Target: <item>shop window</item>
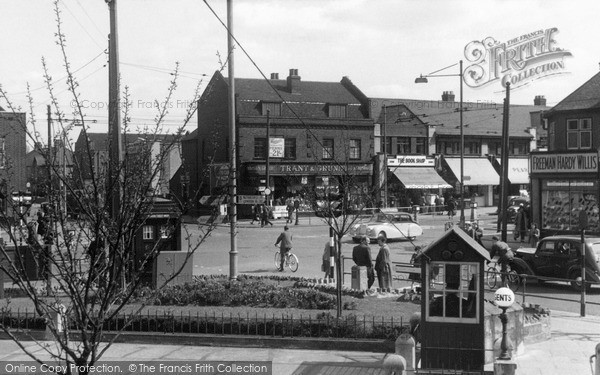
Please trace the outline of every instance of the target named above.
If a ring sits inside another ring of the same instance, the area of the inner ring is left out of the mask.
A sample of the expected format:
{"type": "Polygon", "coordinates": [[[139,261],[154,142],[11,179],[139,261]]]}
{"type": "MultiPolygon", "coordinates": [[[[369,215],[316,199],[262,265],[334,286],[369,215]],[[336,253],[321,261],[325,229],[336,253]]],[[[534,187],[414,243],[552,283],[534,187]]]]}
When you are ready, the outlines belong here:
{"type": "Polygon", "coordinates": [[[592,145],[592,138],[591,127],[592,125],[590,117],[585,119],[571,119],[567,120],[567,149],[590,149],[592,145]]]}
{"type": "Polygon", "coordinates": [[[478,299],[479,279],[479,264],[475,263],[464,263],[432,261],[426,269],[427,280],[431,280],[432,287],[430,288],[427,296],[429,303],[426,307],[426,317],[427,321],[437,321],[463,323],[477,323],[479,318],[479,303],[478,299]]]}
{"type": "Polygon", "coordinates": [[[361,140],[359,139],[353,139],[349,140],[349,158],[353,160],[356,160],[361,158],[361,140]]]}
{"type": "Polygon", "coordinates": [[[325,138],[327,139],[323,139],[323,148],[322,159],[333,159],[334,157],[334,140],[330,138],[325,138]]]}
{"type": "Polygon", "coordinates": [[[266,116],[268,111],[270,116],[281,116],[281,103],[279,102],[261,102],[262,116],[266,116]]]}
{"type": "Polygon", "coordinates": [[[397,140],[397,150],[396,154],[403,155],[409,154],[411,153],[410,146],[410,138],[406,137],[398,137],[397,140]]]}
{"type": "Polygon", "coordinates": [[[296,138],[285,138],[284,147],[284,158],[287,159],[296,159],[296,138]]]}
{"type": "Polygon", "coordinates": [[[562,231],[579,231],[579,212],[582,210],[588,213],[588,230],[596,232],[600,230],[600,225],[598,199],[598,185],[597,181],[587,180],[544,180],[542,186],[542,203],[541,228],[546,229],[562,231]]]}
{"type": "Polygon", "coordinates": [[[254,141],[254,159],[266,159],[266,150],[267,152],[266,138],[255,138],[254,141]]]}
{"type": "Polygon", "coordinates": [[[154,240],[154,226],[150,225],[144,225],[142,230],[143,234],[143,240],[154,240]]]}

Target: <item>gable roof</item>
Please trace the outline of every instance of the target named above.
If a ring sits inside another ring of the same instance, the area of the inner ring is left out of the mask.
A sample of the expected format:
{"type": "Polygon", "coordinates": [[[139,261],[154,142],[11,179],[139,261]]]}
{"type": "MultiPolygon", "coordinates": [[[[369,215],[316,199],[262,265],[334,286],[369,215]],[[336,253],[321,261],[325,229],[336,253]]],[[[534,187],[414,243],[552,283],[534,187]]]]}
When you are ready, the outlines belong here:
{"type": "Polygon", "coordinates": [[[482,246],[465,232],[461,229],[453,227],[445,232],[443,235],[436,240],[428,244],[422,251],[420,255],[424,254],[426,255],[429,250],[435,247],[440,243],[444,242],[453,234],[457,235],[478,253],[482,257],[488,261],[491,261],[490,254],[487,249],[482,246]]]}
{"type": "MultiPolygon", "coordinates": [[[[421,124],[434,125],[436,134],[456,136],[460,135],[460,113],[459,109],[460,105],[458,101],[445,102],[441,101],[406,99],[375,99],[371,102],[385,104],[388,108],[387,125],[395,123],[396,119],[390,118],[389,109],[401,104],[412,113],[421,124]]],[[[463,102],[463,132],[465,136],[500,137],[502,133],[503,109],[501,104],[481,102],[463,102]]],[[[526,130],[533,127],[531,113],[548,110],[548,106],[522,105],[510,105],[509,114],[509,137],[532,137],[526,130]]],[[[383,123],[383,116],[381,106],[370,105],[371,115],[377,123],[383,123]]],[[[406,118],[401,122],[411,121],[411,124],[418,125],[412,118],[406,118]]]]}
{"type": "Polygon", "coordinates": [[[565,111],[577,110],[596,109],[600,108],[600,72],[592,77],[586,82],[566,97],[550,110],[550,112],[565,111]]]}

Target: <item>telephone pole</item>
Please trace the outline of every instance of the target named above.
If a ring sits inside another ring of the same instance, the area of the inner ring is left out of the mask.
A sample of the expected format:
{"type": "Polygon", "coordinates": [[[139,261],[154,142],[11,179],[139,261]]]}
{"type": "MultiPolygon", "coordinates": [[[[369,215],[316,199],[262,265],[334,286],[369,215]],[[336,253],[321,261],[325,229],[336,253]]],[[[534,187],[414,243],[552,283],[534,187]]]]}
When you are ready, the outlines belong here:
{"type": "Polygon", "coordinates": [[[233,20],[233,9],[232,0],[227,0],[227,20],[228,42],[228,76],[229,90],[228,94],[229,142],[230,152],[229,189],[229,204],[230,232],[230,271],[229,280],[237,280],[237,262],[238,258],[237,241],[237,193],[236,146],[237,148],[236,135],[235,84],[234,71],[234,61],[233,20]]]}
{"type": "Polygon", "coordinates": [[[120,124],[119,73],[118,42],[117,17],[117,0],[105,0],[109,7],[110,19],[109,52],[109,111],[108,115],[109,133],[109,164],[107,194],[107,202],[110,209],[111,217],[115,223],[118,218],[121,201],[120,183],[121,183],[120,173],[122,158],[122,141],[120,124]]]}

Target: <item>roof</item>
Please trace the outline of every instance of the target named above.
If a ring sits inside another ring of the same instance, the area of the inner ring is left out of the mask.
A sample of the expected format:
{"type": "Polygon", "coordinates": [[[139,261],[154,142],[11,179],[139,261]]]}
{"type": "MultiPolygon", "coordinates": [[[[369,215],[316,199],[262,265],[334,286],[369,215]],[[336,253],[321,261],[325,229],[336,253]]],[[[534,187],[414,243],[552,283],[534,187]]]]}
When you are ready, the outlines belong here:
{"type": "Polygon", "coordinates": [[[550,112],[592,109],[596,109],[600,108],[600,71],[578,88],[566,97],[550,110],[550,112]]]}
{"type": "MultiPolygon", "coordinates": [[[[88,139],[90,142],[92,148],[96,150],[107,149],[108,133],[97,133],[89,132],[85,133],[80,131],[80,138],[87,134],[88,139]]],[[[132,143],[136,141],[140,138],[153,138],[157,140],[167,140],[175,135],[136,133],[125,133],[124,143],[132,143]]]]}
{"type": "Polygon", "coordinates": [[[0,106],[0,111],[5,111],[3,107],[0,106]]]}
{"type": "Polygon", "coordinates": [[[491,260],[489,252],[475,240],[472,238],[465,232],[461,229],[455,228],[453,227],[445,232],[443,235],[436,240],[428,244],[421,254],[427,254],[428,250],[434,248],[440,243],[447,241],[449,236],[451,236],[453,233],[457,235],[485,259],[489,262],[491,260]]]}
{"type": "MultiPolygon", "coordinates": [[[[460,120],[459,111],[460,103],[456,101],[441,101],[406,99],[378,99],[374,98],[370,101],[381,105],[371,105],[371,116],[378,122],[383,123],[382,105],[392,106],[401,104],[412,113],[422,123],[435,126],[436,135],[449,135],[456,136],[460,135],[460,120]]],[[[481,102],[463,102],[463,132],[465,136],[500,137],[502,132],[503,108],[502,104],[481,102]]],[[[548,106],[522,105],[512,104],[509,110],[509,137],[523,137],[530,138],[531,136],[526,130],[533,127],[531,113],[548,110],[548,106]]],[[[387,124],[397,121],[390,117],[388,108],[387,124]]],[[[409,118],[405,118],[402,122],[413,121],[409,118]]]]}

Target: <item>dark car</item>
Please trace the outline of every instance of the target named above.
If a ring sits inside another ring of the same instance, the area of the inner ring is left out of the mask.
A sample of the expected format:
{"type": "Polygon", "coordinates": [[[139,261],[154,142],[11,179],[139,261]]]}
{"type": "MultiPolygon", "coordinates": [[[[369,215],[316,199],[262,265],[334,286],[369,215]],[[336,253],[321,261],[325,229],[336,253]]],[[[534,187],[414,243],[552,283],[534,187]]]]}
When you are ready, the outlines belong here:
{"type": "MultiPolygon", "coordinates": [[[[581,238],[577,236],[552,236],[541,239],[536,248],[521,248],[516,251],[516,256],[511,266],[519,273],[551,278],[569,279],[573,287],[577,289],[581,289],[581,238]]],[[[595,282],[600,282],[600,237],[587,237],[585,240],[585,255],[586,281],[595,282]]]]}
{"type": "Polygon", "coordinates": [[[508,223],[514,223],[516,216],[517,212],[522,204],[525,211],[529,214],[530,206],[530,201],[529,197],[516,197],[509,200],[507,204],[507,210],[506,214],[508,223]]]}

